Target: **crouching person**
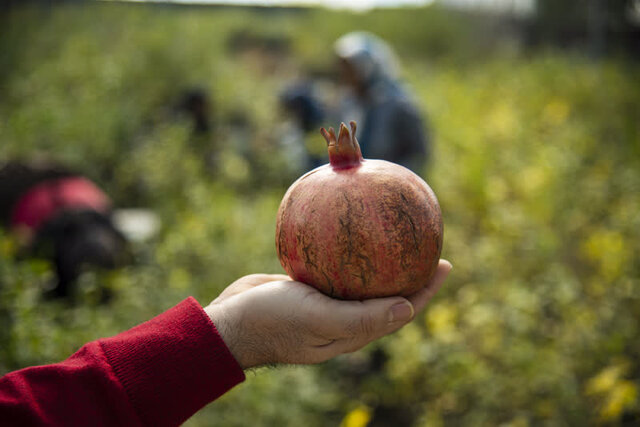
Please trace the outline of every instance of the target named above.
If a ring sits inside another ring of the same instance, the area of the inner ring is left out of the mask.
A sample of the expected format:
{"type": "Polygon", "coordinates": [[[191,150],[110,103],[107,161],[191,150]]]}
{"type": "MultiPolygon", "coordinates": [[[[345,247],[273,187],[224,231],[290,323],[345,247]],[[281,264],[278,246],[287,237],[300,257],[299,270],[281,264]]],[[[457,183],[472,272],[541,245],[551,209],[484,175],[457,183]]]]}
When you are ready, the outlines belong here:
{"type": "Polygon", "coordinates": [[[49,164],[10,162],[0,166],[0,220],[3,226],[12,230],[30,255],[42,256],[52,261],[56,272],[56,284],[47,295],[53,297],[69,297],[72,293],[72,286],[86,265],[90,265],[110,269],[123,263],[126,250],[126,239],[114,226],[111,219],[111,202],[108,196],[90,180],[60,166],[49,164]]]}

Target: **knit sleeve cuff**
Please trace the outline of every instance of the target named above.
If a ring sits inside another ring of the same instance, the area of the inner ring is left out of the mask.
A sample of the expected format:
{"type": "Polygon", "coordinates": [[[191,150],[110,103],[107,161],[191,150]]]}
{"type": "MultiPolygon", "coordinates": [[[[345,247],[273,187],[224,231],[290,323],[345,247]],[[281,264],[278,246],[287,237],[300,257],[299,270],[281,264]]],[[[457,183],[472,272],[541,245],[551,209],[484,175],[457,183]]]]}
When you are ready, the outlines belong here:
{"type": "Polygon", "coordinates": [[[108,361],[125,389],[143,424],[158,426],[179,425],[208,403],[214,400],[245,379],[244,372],[228,349],[208,316],[194,298],[190,297],[159,316],[120,334],[100,341],[108,361]]]}

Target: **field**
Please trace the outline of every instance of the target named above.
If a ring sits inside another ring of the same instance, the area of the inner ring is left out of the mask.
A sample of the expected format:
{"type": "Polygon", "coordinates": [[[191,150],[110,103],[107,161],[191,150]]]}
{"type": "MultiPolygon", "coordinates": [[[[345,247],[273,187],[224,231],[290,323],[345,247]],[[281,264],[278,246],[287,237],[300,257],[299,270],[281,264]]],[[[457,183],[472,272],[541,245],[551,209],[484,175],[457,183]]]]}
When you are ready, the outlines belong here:
{"type": "MultiPolygon", "coordinates": [[[[12,10],[0,26],[0,160],[47,155],[83,171],[106,189],[118,205],[150,207],[161,216],[163,228],[152,241],[134,246],[135,263],[114,273],[88,272],[81,277],[77,305],[41,301],[40,294],[53,275],[46,262],[20,257],[14,237],[0,229],[0,373],[65,358],[87,341],[117,333],[151,317],[192,294],[204,305],[236,278],[254,272],[282,272],[274,248],[275,213],[286,188],[298,173],[280,150],[278,91],[302,71],[315,74],[332,66],[331,42],[353,28],[375,30],[399,52],[405,77],[433,128],[433,159],[423,174],[440,199],[445,223],[444,254],[454,267],[446,286],[414,323],[364,350],[318,366],[265,368],[249,373],[247,381],[194,416],[187,425],[342,426],[573,425],[640,423],[640,73],[637,65],[621,59],[589,60],[578,52],[532,51],[493,36],[482,21],[435,7],[358,14],[324,11],[182,8],[90,3],[80,6],[12,10]],[[171,105],[182,89],[201,86],[212,99],[214,127],[212,141],[194,141],[187,122],[172,114],[171,105]],[[235,52],[228,41],[239,35],[254,40],[273,40],[277,50],[259,46],[235,52]],[[98,303],[100,287],[112,289],[115,299],[108,305],[98,303]],[[217,167],[212,170],[203,159],[213,145],[217,167]],[[238,115],[247,118],[244,133],[233,126],[238,115]]],[[[312,135],[309,142],[322,150],[323,139],[312,135]]]]}

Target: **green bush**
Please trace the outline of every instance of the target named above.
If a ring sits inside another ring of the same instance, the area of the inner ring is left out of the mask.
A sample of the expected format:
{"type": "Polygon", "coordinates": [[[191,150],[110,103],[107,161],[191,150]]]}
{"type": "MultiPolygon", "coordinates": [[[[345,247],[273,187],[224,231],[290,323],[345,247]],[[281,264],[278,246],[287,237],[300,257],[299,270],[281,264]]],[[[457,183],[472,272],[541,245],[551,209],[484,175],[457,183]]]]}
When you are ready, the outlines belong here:
{"type": "Polygon", "coordinates": [[[249,374],[246,382],[197,414],[188,425],[348,425],[500,425],[588,425],[640,418],[640,268],[637,255],[640,251],[640,75],[636,66],[613,60],[597,62],[553,52],[519,55],[492,43],[477,21],[436,7],[356,14],[316,10],[267,12],[209,8],[171,8],[91,3],[80,6],[14,10],[3,18],[0,39],[0,159],[46,154],[85,172],[107,190],[121,206],[144,205],[160,213],[164,227],[153,241],[134,246],[135,264],[111,273],[92,272],[81,276],[77,305],[41,302],[40,294],[53,275],[46,262],[19,257],[14,238],[4,231],[0,241],[0,372],[63,359],[86,341],[114,334],[149,318],[192,294],[204,305],[234,279],[250,272],[281,272],[274,248],[275,212],[291,175],[278,149],[276,92],[297,69],[329,67],[333,39],[351,29],[375,29],[401,53],[405,75],[434,129],[434,159],[425,174],[441,201],[445,223],[444,256],[455,265],[449,281],[427,310],[405,329],[361,351],[315,367],[286,367],[249,374]],[[171,116],[170,105],[183,88],[203,85],[213,100],[216,125],[212,142],[220,166],[213,173],[205,166],[203,148],[194,144],[187,124],[171,116]],[[255,34],[290,39],[292,53],[282,61],[255,53],[231,53],[226,45],[231,33],[249,29],[255,34]],[[247,115],[251,131],[247,158],[228,124],[238,111],[247,115]],[[114,290],[112,304],[98,305],[100,287],[114,290]]]}

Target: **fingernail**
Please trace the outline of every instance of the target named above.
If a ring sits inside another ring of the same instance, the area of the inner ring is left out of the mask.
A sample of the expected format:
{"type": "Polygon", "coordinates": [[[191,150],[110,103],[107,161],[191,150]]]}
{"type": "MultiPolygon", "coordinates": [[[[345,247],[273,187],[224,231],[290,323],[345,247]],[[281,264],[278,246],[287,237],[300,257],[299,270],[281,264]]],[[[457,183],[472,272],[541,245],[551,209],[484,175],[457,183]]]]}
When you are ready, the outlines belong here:
{"type": "Polygon", "coordinates": [[[413,318],[414,312],[413,306],[407,301],[400,303],[396,304],[391,307],[389,316],[390,322],[394,322],[407,321],[413,318]]]}

